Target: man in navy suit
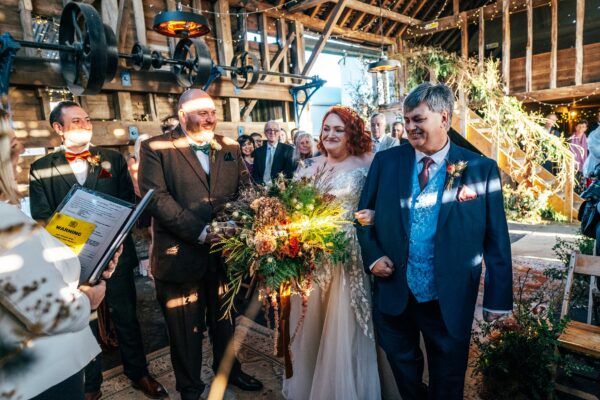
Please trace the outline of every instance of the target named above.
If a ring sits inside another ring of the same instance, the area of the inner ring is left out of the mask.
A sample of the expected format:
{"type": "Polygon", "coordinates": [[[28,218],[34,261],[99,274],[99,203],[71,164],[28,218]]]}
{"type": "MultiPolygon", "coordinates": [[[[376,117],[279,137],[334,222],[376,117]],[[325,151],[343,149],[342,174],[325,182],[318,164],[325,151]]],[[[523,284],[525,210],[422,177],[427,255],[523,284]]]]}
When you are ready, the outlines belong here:
{"type": "Polygon", "coordinates": [[[425,83],[414,89],[404,101],[404,114],[409,143],[376,154],[362,192],[359,208],[375,210],[374,225],[356,226],[366,272],[374,276],[373,299],[373,317],[379,343],[385,351],[403,399],[462,399],[470,336],[483,261],[485,265],[484,320],[491,321],[509,313],[512,309],[512,268],[510,244],[502,197],[500,178],[496,162],[451,143],[448,136],[454,102],[452,93],[447,86],[425,83]],[[429,389],[422,382],[423,356],[419,346],[420,333],[424,338],[429,368],[429,389]]]}

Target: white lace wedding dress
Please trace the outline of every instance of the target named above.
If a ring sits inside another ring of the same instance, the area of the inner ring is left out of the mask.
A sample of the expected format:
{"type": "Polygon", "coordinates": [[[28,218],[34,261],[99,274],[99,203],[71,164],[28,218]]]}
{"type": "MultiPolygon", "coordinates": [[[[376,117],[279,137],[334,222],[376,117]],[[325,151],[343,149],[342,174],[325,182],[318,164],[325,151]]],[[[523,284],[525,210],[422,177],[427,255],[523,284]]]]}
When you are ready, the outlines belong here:
{"type": "MultiPolygon", "coordinates": [[[[347,226],[347,233],[351,240],[348,247],[349,257],[345,265],[321,266],[317,268],[314,288],[309,298],[305,319],[301,328],[291,345],[293,376],[283,381],[283,395],[290,400],[376,400],[381,398],[381,392],[376,351],[371,314],[370,282],[363,269],[359,246],[353,226],[347,226]]],[[[368,169],[360,168],[351,171],[338,174],[332,180],[330,192],[342,201],[348,213],[347,218],[352,221],[368,169]]],[[[301,314],[302,299],[294,294],[291,299],[290,327],[293,333],[301,314]]]]}

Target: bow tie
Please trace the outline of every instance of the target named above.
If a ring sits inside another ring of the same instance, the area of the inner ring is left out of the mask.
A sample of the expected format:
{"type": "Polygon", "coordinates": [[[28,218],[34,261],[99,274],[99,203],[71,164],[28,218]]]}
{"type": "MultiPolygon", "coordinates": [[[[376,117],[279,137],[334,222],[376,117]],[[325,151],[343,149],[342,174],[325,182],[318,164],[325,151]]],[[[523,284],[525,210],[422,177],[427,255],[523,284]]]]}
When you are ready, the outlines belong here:
{"type": "Polygon", "coordinates": [[[86,151],[79,153],[65,152],[65,157],[68,162],[72,162],[78,159],[87,160],[88,157],[92,157],[90,151],[86,150],[86,151]]]}
{"type": "Polygon", "coordinates": [[[191,143],[190,145],[193,150],[197,152],[198,151],[200,151],[207,155],[209,155],[211,147],[209,143],[202,145],[191,143]]]}

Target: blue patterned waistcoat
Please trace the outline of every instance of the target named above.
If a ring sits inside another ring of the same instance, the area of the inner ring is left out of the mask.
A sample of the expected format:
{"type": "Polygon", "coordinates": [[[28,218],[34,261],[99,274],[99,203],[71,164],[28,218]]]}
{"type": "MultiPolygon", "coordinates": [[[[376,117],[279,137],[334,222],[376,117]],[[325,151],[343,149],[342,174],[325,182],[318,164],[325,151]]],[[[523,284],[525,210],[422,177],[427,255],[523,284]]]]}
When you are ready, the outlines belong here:
{"type": "Polygon", "coordinates": [[[421,192],[418,180],[418,168],[414,168],[411,200],[410,219],[410,235],[407,270],[407,284],[418,302],[426,302],[439,298],[435,283],[434,268],[434,242],[437,226],[438,216],[440,211],[442,195],[444,190],[446,174],[445,161],[430,179],[426,187],[421,192]]]}

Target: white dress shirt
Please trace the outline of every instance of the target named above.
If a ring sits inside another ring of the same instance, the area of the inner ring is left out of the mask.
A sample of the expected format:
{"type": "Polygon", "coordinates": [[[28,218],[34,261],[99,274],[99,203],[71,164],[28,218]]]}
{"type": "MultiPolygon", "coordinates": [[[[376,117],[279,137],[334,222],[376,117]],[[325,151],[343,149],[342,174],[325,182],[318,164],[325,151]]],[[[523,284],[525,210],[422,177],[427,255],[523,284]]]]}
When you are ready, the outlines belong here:
{"type": "MultiPolygon", "coordinates": [[[[84,184],[87,178],[89,165],[87,160],[77,158],[69,163],[69,164],[74,174],[77,181],[80,185],[84,184]]],[[[79,154],[86,151],[89,151],[89,144],[81,151],[77,153],[72,152],[68,148],[64,147],[65,152],[71,152],[75,154],[79,154]]]]}

